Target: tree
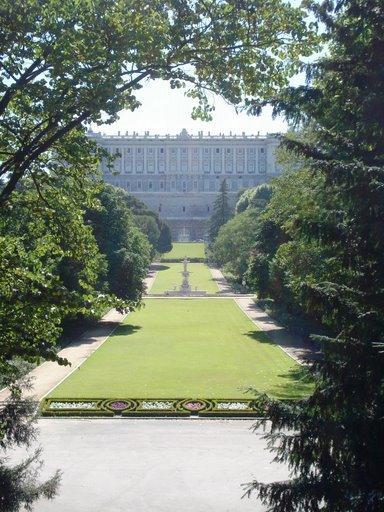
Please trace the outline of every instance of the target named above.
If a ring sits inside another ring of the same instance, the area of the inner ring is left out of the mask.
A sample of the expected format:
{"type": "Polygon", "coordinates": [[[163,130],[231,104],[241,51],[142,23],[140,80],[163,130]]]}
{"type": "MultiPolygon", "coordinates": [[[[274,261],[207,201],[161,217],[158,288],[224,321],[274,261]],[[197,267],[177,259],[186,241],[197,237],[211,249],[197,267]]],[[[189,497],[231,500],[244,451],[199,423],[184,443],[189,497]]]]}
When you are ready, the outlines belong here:
{"type": "MultiPolygon", "coordinates": [[[[137,227],[131,210],[127,205],[127,194],[124,190],[105,184],[97,197],[100,202],[101,207],[88,211],[87,219],[91,226],[99,248],[100,252],[105,255],[108,266],[107,280],[108,284],[108,291],[124,301],[132,307],[137,306],[141,301],[143,290],[143,281],[147,274],[151,259],[151,243],[141,230],[137,227]]],[[[157,225],[153,217],[141,217],[151,219],[157,230],[157,225]]],[[[157,243],[157,233],[153,243],[157,243]]]]}
{"type": "Polygon", "coordinates": [[[30,399],[20,399],[19,390],[30,385],[24,380],[18,382],[17,386],[13,388],[10,397],[2,404],[0,430],[0,511],[5,512],[14,512],[21,509],[32,510],[32,504],[42,498],[50,499],[54,498],[57,492],[61,476],[58,470],[52,477],[41,483],[37,479],[38,471],[42,464],[40,448],[36,449],[28,458],[12,466],[8,465],[6,455],[8,450],[16,446],[24,446],[29,447],[36,436],[35,422],[36,418],[36,404],[30,399]]]}
{"type": "MultiPolygon", "coordinates": [[[[316,384],[314,391],[309,398],[294,404],[283,404],[263,398],[270,422],[266,436],[276,454],[276,460],[288,463],[294,475],[290,481],[267,484],[253,482],[248,490],[255,489],[271,512],[324,511],[378,512],[384,509],[384,359],[383,343],[384,339],[384,145],[384,98],[382,93],[384,82],[384,41],[382,27],[384,20],[384,4],[378,0],[348,0],[334,4],[329,1],[312,7],[324,25],[329,44],[329,54],[307,69],[311,81],[307,86],[290,89],[275,99],[276,110],[284,111],[290,118],[303,123],[312,122],[315,142],[287,140],[285,145],[302,159],[306,158],[312,177],[323,180],[322,195],[336,199],[323,217],[299,218],[294,227],[306,247],[312,245],[324,254],[309,264],[306,274],[296,285],[307,305],[319,311],[324,322],[331,324],[336,331],[334,335],[319,337],[324,346],[324,358],[310,367],[316,384]],[[322,279],[310,277],[319,261],[333,265],[333,271],[322,279]]],[[[292,270],[297,261],[292,252],[285,269],[292,270]]]]}
{"type": "Polygon", "coordinates": [[[261,209],[265,207],[268,203],[271,198],[272,194],[272,187],[267,184],[261,184],[256,187],[245,190],[241,195],[238,200],[236,204],[235,210],[236,214],[244,211],[249,208],[256,208],[261,209]]]}
{"type": "Polygon", "coordinates": [[[228,188],[225,178],[221,183],[218,195],[214,203],[213,207],[213,211],[212,215],[210,219],[209,232],[209,237],[211,242],[214,242],[218,234],[220,227],[224,225],[230,218],[232,214],[231,208],[229,203],[228,188]]]}
{"type": "MultiPolygon", "coordinates": [[[[135,93],[147,80],[162,79],[170,82],[171,87],[188,87],[187,94],[199,102],[192,115],[208,118],[213,108],[209,104],[206,91],[220,92],[228,102],[256,110],[254,98],[270,97],[299,69],[299,55],[310,55],[317,43],[313,22],[307,27],[304,10],[276,0],[263,0],[257,4],[252,0],[235,1],[149,0],[105,0],[66,2],[57,0],[18,2],[4,0],[1,7],[0,74],[0,177],[3,181],[0,197],[0,204],[4,204],[24,176],[32,176],[37,183],[43,180],[50,161],[60,159],[64,147],[67,155],[76,161],[76,149],[70,136],[72,130],[83,130],[84,123],[109,123],[115,120],[119,111],[125,108],[133,110],[140,105],[135,93]]],[[[83,133],[82,145],[92,146],[83,133]]]]}
{"type": "Polygon", "coordinates": [[[162,221],[160,235],[157,244],[157,251],[161,254],[163,254],[171,251],[172,249],[172,237],[170,228],[168,224],[162,221]]]}
{"type": "Polygon", "coordinates": [[[238,282],[242,282],[247,269],[250,256],[256,240],[260,222],[259,218],[260,211],[253,209],[248,209],[243,212],[236,215],[221,227],[215,240],[211,248],[213,257],[217,263],[234,276],[238,282]]]}
{"type": "Polygon", "coordinates": [[[136,224],[143,232],[147,237],[152,246],[152,257],[154,257],[156,252],[164,253],[165,252],[169,252],[172,248],[171,241],[172,241],[170,228],[159,216],[156,212],[151,211],[146,204],[131,194],[124,193],[123,197],[125,202],[132,212],[136,224]]]}

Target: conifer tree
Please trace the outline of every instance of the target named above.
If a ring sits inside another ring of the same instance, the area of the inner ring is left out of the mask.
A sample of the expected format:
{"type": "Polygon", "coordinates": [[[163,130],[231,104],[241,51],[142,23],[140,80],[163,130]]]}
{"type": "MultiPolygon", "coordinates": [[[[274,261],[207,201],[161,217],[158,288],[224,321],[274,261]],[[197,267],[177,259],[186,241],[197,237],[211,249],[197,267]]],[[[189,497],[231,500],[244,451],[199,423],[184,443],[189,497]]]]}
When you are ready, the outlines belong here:
{"type": "Polygon", "coordinates": [[[228,186],[224,178],[220,186],[219,193],[214,203],[213,207],[213,211],[212,215],[210,219],[209,232],[209,238],[212,243],[217,236],[220,228],[222,226],[232,217],[232,213],[229,201],[228,190],[228,186]]]}
{"type": "Polygon", "coordinates": [[[312,8],[325,27],[330,49],[329,57],[308,68],[312,80],[307,86],[289,90],[275,101],[276,111],[282,111],[296,121],[312,122],[317,140],[315,144],[287,140],[285,145],[302,157],[306,157],[312,173],[324,175],[325,191],[336,195],[337,205],[333,211],[325,211],[323,219],[315,224],[303,222],[298,227],[309,241],[333,247],[330,255],[339,254],[340,271],[329,280],[318,283],[303,280],[302,291],[311,307],[321,311],[324,320],[335,328],[335,336],[319,337],[324,347],[324,358],[310,367],[316,383],[314,391],[309,398],[294,404],[284,404],[263,398],[269,420],[266,437],[275,452],[277,461],[287,463],[292,471],[292,480],[267,484],[252,482],[247,491],[255,490],[270,512],[358,512],[378,512],[384,510],[384,151],[384,5],[382,0],[348,0],[335,3],[328,1],[312,8]]]}
{"type": "Polygon", "coordinates": [[[161,254],[169,252],[172,250],[172,237],[170,228],[168,224],[164,222],[162,222],[161,226],[160,235],[157,244],[157,249],[161,254]]]}

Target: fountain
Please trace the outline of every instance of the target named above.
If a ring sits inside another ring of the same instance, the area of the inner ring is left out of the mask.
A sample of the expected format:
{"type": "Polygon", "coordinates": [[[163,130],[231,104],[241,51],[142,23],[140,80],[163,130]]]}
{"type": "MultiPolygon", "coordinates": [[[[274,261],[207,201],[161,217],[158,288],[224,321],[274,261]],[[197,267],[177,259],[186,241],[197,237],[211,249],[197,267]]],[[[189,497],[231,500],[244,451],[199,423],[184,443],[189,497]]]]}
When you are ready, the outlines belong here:
{"type": "Polygon", "coordinates": [[[181,286],[177,290],[175,286],[173,290],[165,291],[165,295],[174,296],[199,296],[206,295],[206,291],[202,290],[198,290],[196,286],[194,290],[192,290],[189,281],[190,272],[188,270],[188,264],[189,262],[186,256],[183,261],[183,269],[181,273],[183,278],[181,286]]]}
{"type": "Polygon", "coordinates": [[[186,257],[185,257],[183,261],[183,269],[182,273],[183,279],[182,283],[180,287],[180,292],[182,292],[187,295],[191,292],[191,288],[189,282],[189,277],[190,273],[187,268],[188,261],[186,257]]]}

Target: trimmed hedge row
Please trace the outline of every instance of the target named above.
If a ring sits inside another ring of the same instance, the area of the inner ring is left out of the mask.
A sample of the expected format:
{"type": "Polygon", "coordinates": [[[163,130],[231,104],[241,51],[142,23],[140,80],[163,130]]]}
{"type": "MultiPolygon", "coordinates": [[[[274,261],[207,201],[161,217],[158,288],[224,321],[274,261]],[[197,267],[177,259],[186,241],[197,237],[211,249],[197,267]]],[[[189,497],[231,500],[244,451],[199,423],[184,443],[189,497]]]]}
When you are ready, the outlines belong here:
{"type": "MultiPolygon", "coordinates": [[[[161,263],[182,263],[184,260],[184,258],[161,258],[161,263]]],[[[206,260],[206,258],[197,257],[193,257],[193,258],[188,257],[188,263],[204,263],[206,260]]]]}
{"type": "Polygon", "coordinates": [[[41,404],[40,408],[42,416],[57,417],[67,416],[108,417],[116,416],[133,417],[188,417],[197,415],[201,417],[260,417],[265,415],[262,405],[257,400],[213,399],[160,398],[110,399],[97,399],[93,398],[73,399],[67,398],[63,399],[45,398],[41,404]]]}

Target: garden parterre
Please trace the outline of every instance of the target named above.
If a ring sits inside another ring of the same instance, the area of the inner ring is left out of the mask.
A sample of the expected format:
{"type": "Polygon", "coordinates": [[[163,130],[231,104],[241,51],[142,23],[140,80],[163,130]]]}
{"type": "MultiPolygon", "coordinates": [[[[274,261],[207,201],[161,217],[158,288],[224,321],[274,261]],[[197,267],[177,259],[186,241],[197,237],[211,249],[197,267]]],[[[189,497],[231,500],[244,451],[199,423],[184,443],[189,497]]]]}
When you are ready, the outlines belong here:
{"type": "Polygon", "coordinates": [[[295,399],[307,395],[312,385],[303,379],[303,370],[249,320],[232,299],[147,299],[144,308],[130,314],[102,346],[64,381],[52,391],[43,405],[43,412],[48,415],[81,414],[97,415],[98,410],[102,415],[120,414],[129,415],[167,414],[174,415],[206,414],[210,415],[232,413],[261,414],[252,401],[254,396],[244,393],[249,386],[278,398],[295,399]],[[121,409],[114,409],[109,403],[120,403],[121,409]],[[76,402],[87,403],[86,407],[76,406],[76,402]]]}

